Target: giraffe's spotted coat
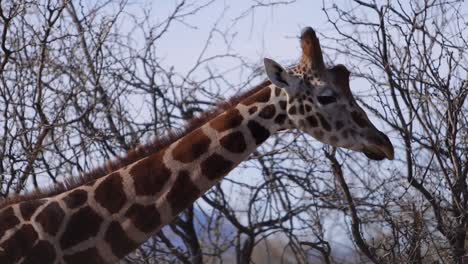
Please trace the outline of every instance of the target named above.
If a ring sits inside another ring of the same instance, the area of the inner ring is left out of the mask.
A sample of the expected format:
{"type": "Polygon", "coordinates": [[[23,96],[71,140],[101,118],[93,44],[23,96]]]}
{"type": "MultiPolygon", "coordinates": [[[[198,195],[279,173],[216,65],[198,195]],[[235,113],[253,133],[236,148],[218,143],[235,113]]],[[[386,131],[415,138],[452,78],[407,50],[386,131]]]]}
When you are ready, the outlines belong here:
{"type": "Polygon", "coordinates": [[[311,115],[307,117],[307,120],[310,126],[312,127],[316,127],[318,126],[318,122],[317,118],[313,115],[311,115]]]}
{"type": "Polygon", "coordinates": [[[80,189],[77,189],[73,190],[63,198],[63,200],[67,206],[68,208],[72,209],[77,208],[83,205],[84,205],[88,198],[88,193],[84,190],[80,189]]]}
{"type": "Polygon", "coordinates": [[[336,120],[335,127],[338,132],[341,128],[345,127],[344,126],[344,123],[342,121],[338,120],[337,122],[336,120]]]}
{"type": "Polygon", "coordinates": [[[265,141],[270,135],[270,133],[267,129],[257,122],[253,120],[250,120],[247,125],[248,128],[252,136],[255,140],[255,142],[258,146],[259,145],[265,141]]]}
{"type": "Polygon", "coordinates": [[[38,233],[31,224],[24,224],[8,239],[2,243],[2,249],[9,254],[6,256],[0,254],[0,263],[15,263],[23,257],[23,252],[29,252],[33,247],[38,237],[38,233]]]}
{"type": "MultiPolygon", "coordinates": [[[[44,204],[46,202],[43,200],[31,200],[33,201],[28,201],[20,203],[19,206],[20,211],[22,216],[25,221],[29,221],[32,216],[40,206],[44,204]]],[[[0,221],[2,221],[1,218],[0,221]]]]}
{"type": "Polygon", "coordinates": [[[126,195],[123,188],[122,179],[119,172],[115,172],[110,175],[103,180],[99,184],[95,190],[94,199],[111,214],[114,214],[120,211],[120,210],[124,205],[127,199],[126,195]]]}
{"type": "Polygon", "coordinates": [[[238,109],[234,108],[227,111],[223,116],[219,116],[209,123],[211,127],[218,131],[219,132],[223,132],[230,129],[235,128],[241,125],[243,118],[238,109]]]}
{"type": "Polygon", "coordinates": [[[294,105],[290,107],[288,111],[288,114],[291,115],[295,115],[297,112],[296,105],[295,107],[294,105]]]}
{"type": "Polygon", "coordinates": [[[283,126],[286,119],[287,119],[287,115],[285,114],[278,114],[275,118],[274,122],[278,125],[281,126],[283,126]]]}
{"type": "Polygon", "coordinates": [[[135,192],[138,195],[154,195],[162,189],[164,185],[169,179],[171,172],[165,165],[162,161],[162,158],[164,154],[164,150],[162,152],[154,154],[148,157],[141,160],[131,167],[129,174],[133,177],[135,192]]]}
{"type": "Polygon", "coordinates": [[[190,204],[198,198],[200,194],[200,190],[195,186],[190,177],[190,173],[185,170],[181,170],[178,174],[173,186],[167,195],[167,199],[172,208],[173,211],[178,212],[182,211],[188,204],[190,204]],[[179,196],[183,193],[183,197],[179,196]]]}
{"type": "MultiPolygon", "coordinates": [[[[34,245],[30,251],[30,255],[29,253],[25,258],[22,263],[25,264],[51,263],[53,263],[54,259],[56,258],[56,254],[55,249],[51,243],[47,241],[43,240],[40,240],[34,245]]],[[[1,263],[5,263],[7,262],[3,262],[1,263]]]]}
{"type": "Polygon", "coordinates": [[[322,114],[318,113],[317,114],[317,115],[320,121],[321,125],[325,130],[330,131],[331,131],[331,126],[328,121],[324,118],[322,114]]]}
{"type": "Polygon", "coordinates": [[[107,242],[111,249],[113,254],[118,258],[122,258],[139,246],[137,243],[129,238],[125,231],[122,227],[120,223],[116,221],[112,221],[107,230],[105,234],[104,240],[107,242]]]}
{"type": "Polygon", "coordinates": [[[125,217],[129,219],[136,228],[143,232],[150,232],[156,228],[161,224],[159,212],[154,204],[148,205],[143,205],[136,203],[129,208],[125,214],[125,217]]]}
{"type": "Polygon", "coordinates": [[[256,106],[252,106],[254,107],[249,108],[248,112],[250,113],[248,114],[252,114],[251,115],[255,113],[258,109],[258,107],[256,106]]]}
{"type": "Polygon", "coordinates": [[[98,264],[107,263],[107,261],[100,255],[99,251],[95,248],[90,248],[71,254],[65,255],[63,259],[66,263],[71,264],[80,264],[84,263],[91,264],[98,264]]]}
{"type": "Polygon", "coordinates": [[[0,214],[0,238],[4,235],[6,231],[14,227],[20,223],[19,219],[18,218],[15,214],[13,209],[12,206],[11,206],[6,209],[0,214]]]}
{"type": "Polygon", "coordinates": [[[239,131],[238,131],[228,134],[220,139],[220,143],[224,148],[233,153],[242,153],[246,150],[247,146],[244,137],[243,133],[239,131]]]}
{"type": "Polygon", "coordinates": [[[85,206],[70,216],[69,222],[65,230],[60,239],[60,245],[62,249],[67,249],[96,235],[100,229],[100,225],[102,224],[102,217],[97,214],[90,206],[85,206]]]}
{"type": "Polygon", "coordinates": [[[211,139],[207,135],[206,136],[200,128],[196,130],[180,140],[177,145],[173,150],[172,154],[175,159],[182,162],[186,163],[190,163],[199,158],[202,154],[206,152],[209,146],[211,139]]]}
{"type": "Polygon", "coordinates": [[[206,177],[211,180],[216,180],[225,175],[231,170],[234,164],[233,162],[216,153],[214,153],[203,161],[201,164],[201,168],[202,174],[206,177]]]}
{"type": "Polygon", "coordinates": [[[351,116],[354,121],[359,127],[364,128],[369,126],[367,120],[362,117],[361,114],[356,111],[352,111],[354,112],[351,112],[351,116]]]}
{"type": "Polygon", "coordinates": [[[58,202],[51,202],[36,216],[35,221],[40,224],[45,232],[53,236],[56,235],[59,228],[64,218],[65,214],[61,207],[60,207],[58,202]]]}
{"type": "Polygon", "coordinates": [[[282,100],[280,102],[279,100],[279,105],[281,110],[285,110],[287,105],[286,101],[282,100]]]}
{"type": "Polygon", "coordinates": [[[270,119],[274,117],[276,113],[276,109],[275,105],[271,104],[270,104],[266,106],[260,111],[259,116],[260,117],[264,119],[270,119]]]}

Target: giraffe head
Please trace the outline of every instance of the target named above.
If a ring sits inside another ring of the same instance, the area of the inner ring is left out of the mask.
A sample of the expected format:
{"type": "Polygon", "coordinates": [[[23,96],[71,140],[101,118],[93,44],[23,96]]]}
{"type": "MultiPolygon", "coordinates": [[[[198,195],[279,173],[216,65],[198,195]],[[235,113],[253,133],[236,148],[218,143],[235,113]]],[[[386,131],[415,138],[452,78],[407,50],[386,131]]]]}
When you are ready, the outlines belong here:
{"type": "Polygon", "coordinates": [[[370,121],[364,111],[356,102],[350,90],[349,81],[350,72],[341,64],[327,69],[324,64],[320,44],[312,28],[308,27],[303,30],[301,37],[302,56],[300,65],[292,69],[288,72],[273,60],[265,59],[265,66],[268,77],[274,85],[283,89],[287,97],[287,103],[286,110],[290,123],[294,127],[304,131],[323,143],[362,152],[368,157],[375,160],[393,159],[394,155],[393,146],[388,137],[377,129],[370,121]]]}

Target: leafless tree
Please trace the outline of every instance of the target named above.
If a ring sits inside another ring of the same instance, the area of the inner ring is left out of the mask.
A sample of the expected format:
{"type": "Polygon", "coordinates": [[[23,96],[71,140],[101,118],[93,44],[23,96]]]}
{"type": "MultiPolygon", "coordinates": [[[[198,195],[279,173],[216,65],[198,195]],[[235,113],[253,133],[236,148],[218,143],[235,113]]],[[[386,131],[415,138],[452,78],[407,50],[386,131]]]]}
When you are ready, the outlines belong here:
{"type": "MultiPolygon", "coordinates": [[[[328,63],[345,63],[353,71],[353,87],[372,87],[368,90],[355,90],[361,104],[378,119],[382,120],[397,150],[396,161],[381,163],[368,162],[364,156],[352,152],[331,149],[295,131],[280,134],[269,140],[234,172],[154,237],[125,259],[124,263],[352,263],[360,262],[393,263],[461,262],[466,246],[468,189],[466,185],[468,151],[467,108],[466,97],[468,93],[467,71],[468,25],[461,7],[462,1],[354,1],[345,3],[325,1],[322,6],[334,30],[322,32],[321,44],[327,47],[328,63]],[[340,253],[339,241],[357,247],[355,252],[340,253]]],[[[230,45],[236,36],[235,25],[252,18],[263,9],[302,3],[293,1],[253,1],[226,26],[222,22],[223,10],[205,37],[205,45],[192,59],[193,63],[182,69],[166,64],[158,45],[164,40],[181,41],[170,37],[171,30],[177,25],[195,30],[192,20],[217,4],[217,0],[195,1],[181,0],[173,2],[170,14],[154,19],[155,5],[150,1],[136,4],[128,0],[77,1],[57,0],[37,1],[0,1],[0,195],[5,197],[31,189],[59,183],[66,177],[74,177],[122,154],[127,150],[169,131],[180,129],[186,120],[203,112],[228,96],[256,85],[265,77],[259,65],[240,56],[230,45]],[[214,39],[221,39],[224,47],[216,47],[217,53],[211,52],[214,39]],[[215,67],[222,62],[233,66],[228,70],[215,67]],[[234,71],[242,78],[226,78],[234,71]]]]}

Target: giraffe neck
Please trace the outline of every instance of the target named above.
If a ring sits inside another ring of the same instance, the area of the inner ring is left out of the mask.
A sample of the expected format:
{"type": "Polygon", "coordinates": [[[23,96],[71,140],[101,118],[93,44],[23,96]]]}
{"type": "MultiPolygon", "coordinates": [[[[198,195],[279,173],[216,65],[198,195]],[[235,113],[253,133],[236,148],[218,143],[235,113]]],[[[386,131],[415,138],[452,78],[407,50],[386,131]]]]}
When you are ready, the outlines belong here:
{"type": "Polygon", "coordinates": [[[97,263],[116,262],[142,244],[210,188],[217,183],[277,130],[287,128],[286,101],[286,94],[272,85],[264,88],[162,150],[121,169],[87,184],[49,198],[27,201],[11,205],[0,211],[0,263],[97,263]]]}
{"type": "Polygon", "coordinates": [[[248,158],[262,143],[279,130],[287,127],[286,120],[286,94],[281,95],[281,90],[273,86],[269,86],[208,122],[200,128],[180,140],[169,146],[162,156],[163,163],[169,168],[178,168],[171,170],[171,181],[161,192],[165,194],[160,196],[156,204],[162,215],[160,227],[167,224],[184,209],[188,207],[199,197],[217,183],[240,163],[248,158]]]}

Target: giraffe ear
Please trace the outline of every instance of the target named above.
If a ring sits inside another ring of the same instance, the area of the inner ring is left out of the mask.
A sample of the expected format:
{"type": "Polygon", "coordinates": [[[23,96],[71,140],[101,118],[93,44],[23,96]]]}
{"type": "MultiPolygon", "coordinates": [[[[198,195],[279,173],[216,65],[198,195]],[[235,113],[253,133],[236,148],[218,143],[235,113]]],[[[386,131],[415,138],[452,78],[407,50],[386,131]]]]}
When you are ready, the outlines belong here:
{"type": "Polygon", "coordinates": [[[290,74],[278,63],[271,59],[265,58],[264,62],[266,73],[269,79],[272,83],[278,87],[285,89],[289,95],[293,96],[297,93],[298,87],[299,82],[300,82],[299,78],[290,74]]]}

